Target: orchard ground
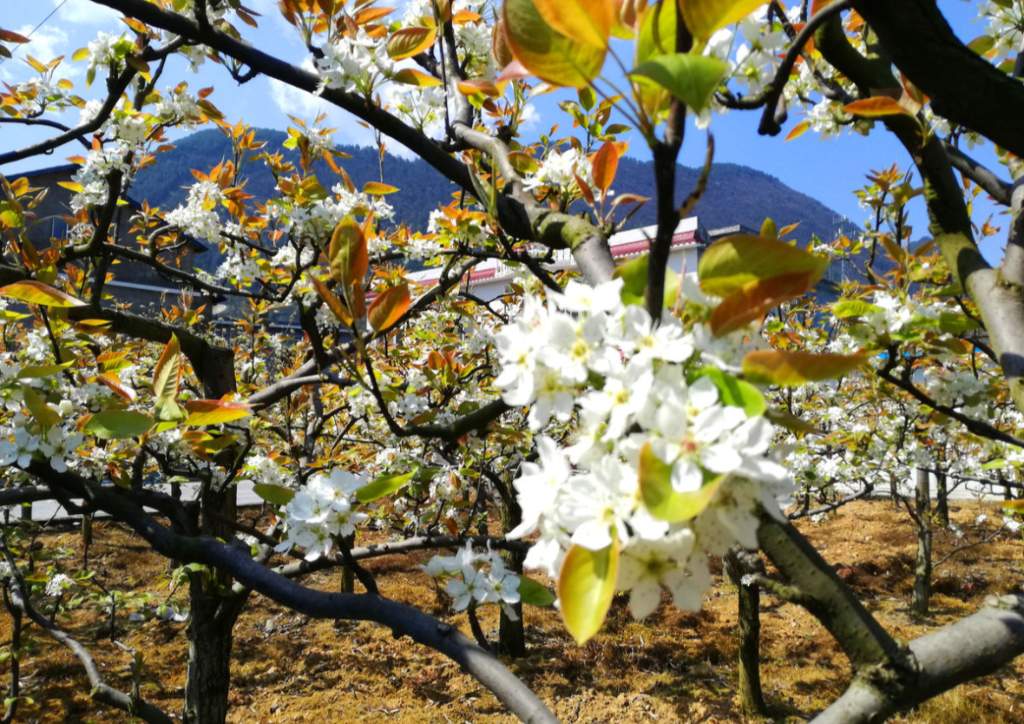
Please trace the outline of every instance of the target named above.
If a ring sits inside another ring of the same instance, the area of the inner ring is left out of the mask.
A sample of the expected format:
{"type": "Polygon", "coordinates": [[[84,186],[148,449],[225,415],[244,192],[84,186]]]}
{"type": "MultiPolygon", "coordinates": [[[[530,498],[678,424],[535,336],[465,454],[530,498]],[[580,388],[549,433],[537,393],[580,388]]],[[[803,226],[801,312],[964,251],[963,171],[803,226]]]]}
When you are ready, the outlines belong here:
{"type": "MultiPolygon", "coordinates": [[[[447,722],[511,721],[498,702],[451,662],[374,624],[309,620],[254,595],[235,629],[230,720],[235,722],[348,721],[447,722]]],[[[617,599],[603,631],[582,648],[572,642],[554,610],[527,609],[529,655],[511,666],[566,722],[735,721],[736,599],[732,588],[719,577],[700,614],[687,614],[665,605],[645,623],[633,622],[623,600],[617,599]]],[[[1024,544],[1008,536],[963,550],[936,568],[931,616],[916,621],[909,612],[915,545],[913,526],[905,511],[884,500],[851,503],[820,523],[802,521],[798,525],[879,620],[900,639],[907,640],[975,611],[988,595],[1019,591],[1024,583],[1024,544]]],[[[765,694],[778,719],[798,721],[827,705],[844,690],[850,670],[831,637],[804,610],[762,595],[762,675],[765,694]]],[[[21,660],[24,692],[36,702],[21,709],[20,718],[47,721],[124,721],[123,714],[89,702],[83,670],[67,650],[33,629],[37,645],[21,660]]],[[[932,722],[1007,722],[1024,720],[1024,660],[1019,659],[996,674],[959,687],[897,721],[932,722]]],[[[180,709],[186,666],[185,624],[155,620],[129,624],[124,610],[119,618],[119,640],[140,650],[144,660],[141,695],[166,710],[180,709]]],[[[153,595],[153,603],[165,600],[170,590],[167,563],[113,523],[96,524],[90,559],[104,586],[153,595]]],[[[379,576],[382,593],[446,618],[447,606],[418,567],[430,554],[373,559],[365,564],[379,576]]],[[[110,643],[108,629],[95,612],[78,611],[58,619],[91,648],[108,683],[129,691],[131,686],[128,656],[110,643]]],[[[81,535],[75,531],[44,533],[40,540],[47,549],[63,551],[62,569],[72,569],[81,558],[81,535]]],[[[969,530],[980,512],[987,512],[993,522],[1000,519],[998,504],[955,501],[951,510],[952,521],[969,530]]],[[[936,531],[935,561],[964,543],[948,531],[936,531]]],[[[338,589],[340,572],[319,573],[311,582],[322,589],[338,589]]],[[[491,605],[480,612],[485,631],[497,629],[496,609],[491,605]]],[[[0,637],[9,638],[10,619],[2,619],[0,637]]],[[[470,634],[465,615],[451,618],[470,634]]]]}

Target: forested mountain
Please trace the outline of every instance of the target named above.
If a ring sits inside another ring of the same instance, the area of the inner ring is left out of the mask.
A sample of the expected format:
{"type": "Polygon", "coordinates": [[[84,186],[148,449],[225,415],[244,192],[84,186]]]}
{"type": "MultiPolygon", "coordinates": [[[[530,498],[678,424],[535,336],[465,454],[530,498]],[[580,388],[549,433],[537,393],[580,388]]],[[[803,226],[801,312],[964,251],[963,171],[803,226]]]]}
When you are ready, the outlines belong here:
{"type": "MultiPolygon", "coordinates": [[[[706,192],[694,211],[707,229],[738,224],[758,228],[765,217],[772,217],[780,226],[800,221],[796,237],[805,241],[812,233],[828,239],[839,228],[850,230],[852,225],[820,202],[787,186],[776,178],[747,166],[721,162],[714,166],[706,192]]],[[[182,201],[193,179],[191,169],[207,170],[231,152],[229,142],[218,130],[206,130],[175,141],[173,150],[160,154],[156,163],[140,172],[131,193],[135,198],[168,210],[182,201]]],[[[388,155],[384,159],[384,179],[401,190],[388,198],[396,210],[397,220],[421,229],[425,225],[430,211],[449,199],[456,189],[423,161],[403,159],[388,155]]],[[[653,197],[653,174],[650,162],[623,158],[614,186],[618,193],[629,192],[653,197]]],[[[375,149],[364,147],[340,147],[352,156],[341,163],[357,185],[379,178],[378,154],[375,149]]],[[[261,200],[273,194],[274,177],[260,164],[249,164],[246,190],[261,200]]],[[[678,189],[680,200],[691,191],[698,175],[698,170],[680,166],[678,189]]],[[[287,135],[281,131],[262,129],[257,136],[267,142],[271,150],[279,150],[287,135]]],[[[636,226],[654,223],[655,208],[652,201],[636,214],[629,225],[636,226]]],[[[335,175],[325,166],[316,169],[321,179],[331,179],[335,175]]],[[[296,159],[297,153],[285,151],[296,159]]]]}

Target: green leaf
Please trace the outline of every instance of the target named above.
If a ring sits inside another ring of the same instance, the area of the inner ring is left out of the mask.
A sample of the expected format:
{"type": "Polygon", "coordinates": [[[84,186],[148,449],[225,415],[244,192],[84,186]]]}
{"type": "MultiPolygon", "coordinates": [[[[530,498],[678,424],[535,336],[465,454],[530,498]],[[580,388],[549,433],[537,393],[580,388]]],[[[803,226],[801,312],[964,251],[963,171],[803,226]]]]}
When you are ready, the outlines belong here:
{"type": "Polygon", "coordinates": [[[137,437],[148,431],[153,426],[153,420],[145,414],[133,411],[115,409],[102,411],[91,416],[84,426],[84,431],[102,439],[119,439],[137,437]]]}
{"type": "Polygon", "coordinates": [[[739,234],[722,239],[708,247],[698,262],[698,273],[701,289],[709,294],[725,297],[756,281],[788,274],[807,273],[809,282],[812,286],[821,278],[828,266],[828,259],[783,242],[753,235],[739,234]]]}
{"type": "Polygon", "coordinates": [[[770,384],[785,386],[799,386],[808,382],[829,379],[844,375],[863,365],[867,359],[867,354],[844,355],[840,354],[818,354],[799,351],[765,350],[754,350],[745,356],[742,363],[742,371],[747,377],[770,384]]]}
{"type": "Polygon", "coordinates": [[[671,484],[672,465],[663,461],[656,455],[649,442],[642,447],[639,463],[639,484],[642,498],[647,509],[655,518],[673,523],[689,520],[700,514],[711,502],[724,476],[706,477],[703,485],[699,490],[683,493],[676,491],[671,484]]]}
{"type": "Polygon", "coordinates": [[[505,36],[515,58],[534,75],[554,85],[577,87],[586,86],[601,71],[607,49],[573,41],[555,30],[545,21],[532,0],[506,0],[503,9],[505,36]]]}
{"type": "Polygon", "coordinates": [[[946,333],[954,335],[961,335],[979,328],[980,326],[978,322],[961,313],[948,311],[940,313],[938,320],[939,329],[946,333]]]}
{"type": "Polygon", "coordinates": [[[1002,468],[1006,467],[1007,463],[1006,459],[1002,458],[998,458],[985,463],[981,465],[981,469],[984,470],[1002,469],[1002,468]]]}
{"type": "Polygon", "coordinates": [[[708,106],[713,93],[727,73],[729,65],[715,57],[690,54],[673,53],[655,56],[637,66],[629,75],[634,78],[647,79],[666,89],[693,110],[700,112],[708,106]]]}
{"type": "Polygon", "coordinates": [[[76,360],[70,360],[61,364],[39,365],[29,365],[21,368],[17,375],[18,379],[47,377],[58,373],[70,367],[76,360]]]}
{"type": "MultiPolygon", "coordinates": [[[[649,254],[645,254],[639,257],[629,260],[618,266],[614,271],[613,276],[617,278],[622,278],[624,283],[620,295],[624,304],[645,305],[645,295],[647,284],[649,261],[649,254]]],[[[664,298],[664,306],[668,308],[672,307],[678,295],[679,285],[679,276],[672,268],[666,269],[664,298]]]]}
{"type": "Polygon", "coordinates": [[[356,497],[359,502],[366,503],[374,501],[396,492],[407,484],[413,478],[416,473],[415,469],[407,473],[386,475],[377,478],[357,490],[356,497]]]}
{"type": "Polygon", "coordinates": [[[832,312],[835,317],[839,319],[844,319],[864,317],[883,311],[880,306],[861,300],[851,299],[842,299],[832,305],[832,312]]]}
{"type": "Polygon", "coordinates": [[[742,408],[749,418],[764,414],[767,409],[767,402],[759,389],[748,382],[739,379],[715,367],[706,367],[698,371],[696,378],[707,377],[714,383],[719,392],[720,398],[723,404],[742,408]]]}
{"type": "Polygon", "coordinates": [[[180,419],[184,416],[176,401],[182,369],[179,339],[172,333],[171,337],[164,349],[154,370],[153,389],[155,400],[154,406],[158,419],[166,421],[180,419]]]}
{"type": "Polygon", "coordinates": [[[562,617],[567,629],[579,645],[583,644],[597,633],[605,619],[613,598],[617,576],[619,557],[618,539],[613,535],[613,544],[595,552],[581,546],[572,546],[566,555],[561,568],[558,583],[558,590],[562,617]]]}
{"type": "Polygon", "coordinates": [[[522,574],[519,578],[519,592],[522,603],[542,607],[548,607],[552,605],[556,599],[555,595],[549,588],[530,578],[522,574]]]}
{"type": "Polygon", "coordinates": [[[289,488],[272,484],[264,483],[257,483],[252,487],[255,493],[267,502],[277,506],[283,506],[290,502],[295,495],[295,491],[289,488]]]}
{"type": "Polygon", "coordinates": [[[60,415],[52,406],[48,404],[43,396],[39,392],[29,387],[23,387],[22,390],[24,401],[34,419],[38,422],[43,430],[47,430],[55,424],[59,423],[60,419],[60,415]]]}

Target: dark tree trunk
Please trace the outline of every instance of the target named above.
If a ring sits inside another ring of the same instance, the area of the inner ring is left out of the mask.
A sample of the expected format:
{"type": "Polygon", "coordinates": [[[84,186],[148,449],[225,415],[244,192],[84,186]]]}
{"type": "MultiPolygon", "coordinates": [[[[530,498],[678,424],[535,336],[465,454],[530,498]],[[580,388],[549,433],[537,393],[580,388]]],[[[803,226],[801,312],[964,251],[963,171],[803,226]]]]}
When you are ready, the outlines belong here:
{"type": "Polygon", "coordinates": [[[764,567],[756,554],[734,549],[725,558],[726,573],[737,588],[738,596],[738,629],[740,637],[738,657],[738,688],[741,710],[747,716],[768,717],[768,711],[763,695],[760,678],[760,631],[759,608],[760,591],[756,584],[743,585],[743,577],[748,574],[757,572],[764,567]]]}
{"type": "MultiPolygon", "coordinates": [[[[502,606],[500,612],[498,646],[498,652],[503,655],[513,657],[522,657],[526,655],[525,631],[523,617],[523,607],[521,602],[511,605],[517,619],[510,618],[502,606]]],[[[520,575],[523,573],[523,561],[525,554],[519,551],[509,551],[504,556],[506,564],[511,570],[520,575]]]]}
{"type": "MultiPolygon", "coordinates": [[[[515,658],[524,657],[526,653],[525,628],[522,602],[512,605],[516,618],[509,617],[502,606],[499,621],[498,654],[515,658]]],[[[501,516],[503,534],[513,530],[522,520],[521,511],[514,493],[511,489],[499,490],[499,494],[502,499],[501,516]]],[[[506,551],[503,555],[507,568],[522,576],[525,553],[518,551],[506,551]]]]}
{"type": "Polygon", "coordinates": [[[946,473],[938,472],[936,475],[936,516],[941,525],[945,528],[949,528],[948,490],[946,473]]]}
{"type": "Polygon", "coordinates": [[[928,615],[931,589],[932,554],[932,534],[930,516],[930,483],[929,474],[926,470],[917,469],[914,507],[918,546],[915,565],[915,576],[912,603],[913,612],[921,616],[928,615]]]}
{"type": "Polygon", "coordinates": [[[194,579],[190,599],[190,622],[188,628],[188,662],[183,719],[187,724],[222,724],[226,719],[230,686],[230,662],[232,647],[233,628],[241,607],[238,597],[227,598],[206,592],[203,582],[194,579]]]}

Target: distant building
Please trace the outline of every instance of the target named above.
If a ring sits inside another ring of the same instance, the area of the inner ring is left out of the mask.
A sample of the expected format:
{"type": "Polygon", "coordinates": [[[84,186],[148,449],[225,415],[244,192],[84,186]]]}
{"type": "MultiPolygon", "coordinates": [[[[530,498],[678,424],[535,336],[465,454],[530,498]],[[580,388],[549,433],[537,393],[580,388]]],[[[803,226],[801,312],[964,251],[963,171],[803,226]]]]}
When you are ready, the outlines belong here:
{"type": "MultiPolygon", "coordinates": [[[[27,237],[38,250],[48,248],[53,238],[62,239],[69,233],[68,220],[72,215],[70,200],[72,192],[58,183],[71,181],[78,166],[67,164],[15,174],[16,178],[26,177],[32,186],[49,189],[40,205],[32,210],[37,216],[26,229],[27,237]]],[[[180,299],[182,288],[178,281],[157,271],[144,263],[123,261],[111,265],[109,272],[114,278],[105,284],[105,291],[119,302],[130,303],[135,311],[153,310],[175,305],[180,299]]],[[[139,210],[139,204],[126,195],[127,204],[115,209],[112,225],[114,229],[112,243],[136,251],[143,250],[129,232],[131,215],[139,210]]],[[[196,268],[206,268],[213,256],[205,242],[186,236],[187,244],[177,265],[183,270],[190,271],[196,268]]],[[[214,301],[207,296],[206,301],[214,301]]]]}
{"type": "MultiPolygon", "coordinates": [[[[668,265],[677,272],[695,272],[701,252],[711,241],[710,235],[699,222],[698,217],[687,217],[679,222],[673,237],[668,265]]],[[[464,282],[474,295],[486,301],[496,298],[503,293],[514,275],[513,269],[500,260],[488,260],[477,265],[464,282]]],[[[657,227],[652,225],[618,232],[609,239],[612,255],[617,263],[647,253],[657,227]]],[[[546,267],[552,271],[573,268],[574,262],[570,250],[559,250],[554,253],[554,262],[546,267]]],[[[410,274],[415,280],[428,285],[436,283],[441,273],[440,268],[432,268],[410,274]]]]}

